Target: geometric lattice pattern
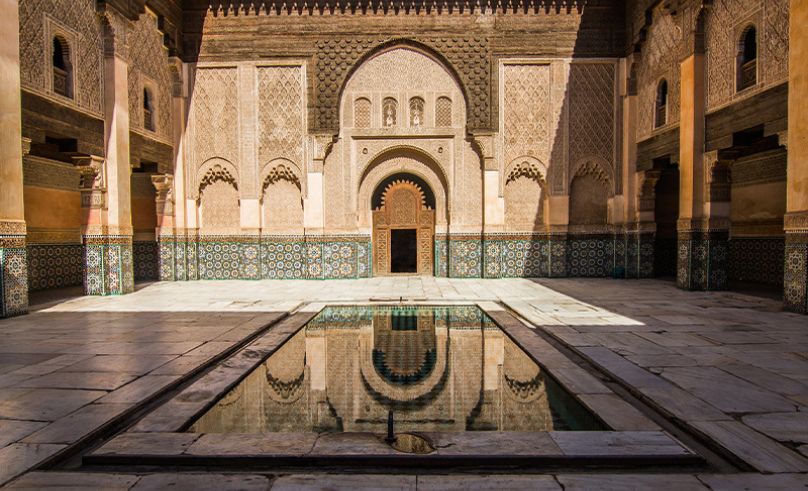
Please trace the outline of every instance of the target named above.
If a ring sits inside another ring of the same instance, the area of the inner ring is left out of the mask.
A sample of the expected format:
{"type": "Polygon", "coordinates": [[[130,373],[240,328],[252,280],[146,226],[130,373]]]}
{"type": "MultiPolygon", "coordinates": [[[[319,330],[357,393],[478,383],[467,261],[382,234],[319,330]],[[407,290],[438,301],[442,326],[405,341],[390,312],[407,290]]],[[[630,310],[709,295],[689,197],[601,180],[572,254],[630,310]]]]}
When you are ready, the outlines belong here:
{"type": "Polygon", "coordinates": [[[549,65],[523,64],[525,65],[505,65],[504,70],[504,128],[505,162],[509,163],[516,157],[528,155],[534,156],[544,162],[548,162],[550,128],[549,117],[549,105],[550,69],[549,65]]]}
{"type": "Polygon", "coordinates": [[[783,284],[785,243],[783,237],[733,237],[729,242],[728,278],[732,281],[763,283],[781,288],[783,284]]]}
{"type": "Polygon", "coordinates": [[[234,236],[206,236],[204,240],[183,242],[161,238],[159,249],[160,278],[164,280],[227,279],[326,279],[365,278],[371,275],[371,258],[370,237],[360,236],[341,236],[319,237],[289,236],[238,237],[234,236]]]}
{"type": "Polygon", "coordinates": [[[0,251],[0,318],[9,317],[26,313],[28,309],[28,289],[26,255],[26,247],[2,247],[0,251]]]}
{"type": "Polygon", "coordinates": [[[785,252],[784,293],[784,304],[787,309],[795,312],[808,313],[808,233],[802,232],[786,233],[785,252]]]}
{"type": "Polygon", "coordinates": [[[84,262],[83,246],[79,244],[48,244],[36,245],[28,244],[27,249],[28,279],[28,289],[32,291],[81,285],[83,280],[84,262]]]}
{"type": "Polygon", "coordinates": [[[131,238],[123,236],[86,236],[84,252],[85,258],[84,285],[85,295],[115,295],[129,293],[134,291],[134,279],[132,245],[131,238]]]}
{"type": "Polygon", "coordinates": [[[608,63],[573,63],[570,67],[570,77],[569,90],[570,98],[569,121],[569,136],[571,144],[569,149],[570,155],[569,160],[571,165],[577,165],[584,159],[599,157],[613,166],[615,137],[614,130],[615,111],[614,102],[615,78],[615,65],[608,63]]]}
{"type": "Polygon", "coordinates": [[[258,77],[259,109],[258,113],[259,163],[262,165],[276,158],[286,158],[301,166],[303,157],[302,153],[304,130],[303,72],[300,66],[279,66],[275,67],[261,67],[257,69],[258,77]]]}
{"type": "Polygon", "coordinates": [[[153,281],[159,279],[159,265],[158,244],[153,241],[137,241],[133,243],[133,257],[134,279],[137,281],[153,281]]]}
{"type": "Polygon", "coordinates": [[[728,236],[727,232],[717,231],[713,232],[695,231],[678,231],[677,286],[682,289],[700,291],[725,290],[727,286],[727,262],[728,236]]]}

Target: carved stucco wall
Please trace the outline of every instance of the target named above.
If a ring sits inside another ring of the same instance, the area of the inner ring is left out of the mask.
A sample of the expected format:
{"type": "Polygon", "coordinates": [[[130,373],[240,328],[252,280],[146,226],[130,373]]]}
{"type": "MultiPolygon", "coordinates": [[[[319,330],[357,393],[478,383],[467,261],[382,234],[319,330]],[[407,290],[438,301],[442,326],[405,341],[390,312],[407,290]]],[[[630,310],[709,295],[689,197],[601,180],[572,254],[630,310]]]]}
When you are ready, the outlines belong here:
{"type": "Polygon", "coordinates": [[[130,128],[149,137],[171,143],[171,78],[167,50],[163,45],[163,35],[157,28],[157,18],[147,11],[134,23],[128,37],[130,62],[128,76],[130,128]],[[144,128],[143,93],[144,87],[148,87],[152,93],[153,101],[156,111],[155,120],[155,131],[149,131],[144,128]]]}
{"type": "Polygon", "coordinates": [[[607,200],[609,195],[608,184],[604,182],[595,175],[587,173],[576,176],[571,183],[570,192],[570,213],[569,217],[570,225],[605,225],[607,221],[607,200]]]}
{"type": "Polygon", "coordinates": [[[504,141],[504,162],[510,162],[521,156],[532,156],[543,162],[549,162],[551,145],[556,136],[559,125],[559,120],[552,120],[550,93],[550,64],[508,64],[503,67],[503,113],[501,129],[504,141]]]}
{"type": "Polygon", "coordinates": [[[262,164],[278,158],[288,159],[301,169],[303,168],[303,148],[305,132],[305,109],[303,71],[300,66],[270,66],[257,68],[259,106],[257,135],[258,141],[258,160],[262,164]]]}
{"type": "Polygon", "coordinates": [[[196,176],[190,188],[191,196],[195,197],[199,191],[199,169],[207,161],[213,158],[221,158],[239,167],[239,151],[238,112],[238,93],[237,89],[238,73],[236,67],[224,68],[206,68],[197,69],[193,92],[189,119],[192,130],[191,143],[188,153],[192,170],[189,175],[196,176]]]}
{"type": "Polygon", "coordinates": [[[102,27],[96,11],[96,0],[26,0],[19,2],[20,28],[20,71],[22,87],[45,96],[56,97],[62,102],[79,108],[101,118],[103,110],[103,93],[104,89],[102,27]],[[54,29],[63,31],[73,43],[74,87],[74,97],[72,101],[54,94],[49,81],[52,51],[52,37],[54,29]]]}
{"type": "Polygon", "coordinates": [[[457,223],[462,225],[479,224],[482,215],[481,198],[481,172],[479,160],[465,140],[466,106],[461,88],[447,68],[427,54],[413,48],[399,46],[375,54],[355,70],[345,86],[341,103],[341,136],[325,166],[326,223],[355,228],[358,214],[360,228],[369,226],[369,195],[365,195],[379,181],[394,171],[414,171],[430,182],[436,195],[445,195],[452,188],[452,205],[445,200],[438,205],[437,224],[443,228],[448,221],[446,215],[448,208],[458,209],[457,223]],[[442,98],[451,100],[452,127],[436,128],[437,101],[442,98]],[[370,100],[370,128],[356,127],[354,113],[356,99],[370,100]],[[393,97],[398,103],[397,121],[394,127],[383,127],[382,100],[393,97]],[[424,100],[424,118],[420,125],[412,126],[409,101],[416,97],[424,100]],[[356,198],[348,190],[359,190],[356,198]]]}
{"type": "MultiPolygon", "coordinates": [[[[758,34],[758,82],[763,89],[787,81],[788,71],[788,0],[714,0],[707,13],[705,26],[707,95],[708,110],[713,110],[732,102],[738,97],[735,90],[736,86],[735,65],[739,39],[745,26],[751,23],[755,24],[758,34]]],[[[744,91],[741,97],[757,91],[744,91]]]]}
{"type": "MultiPolygon", "coordinates": [[[[314,129],[338,129],[338,116],[340,91],[351,70],[364,57],[393,38],[355,36],[344,40],[325,40],[317,43],[316,79],[315,83],[316,103],[314,129]]],[[[431,37],[417,36],[412,39],[440,52],[457,72],[467,92],[472,105],[469,109],[468,124],[470,128],[486,128],[490,126],[491,107],[489,88],[491,73],[491,53],[490,40],[486,37],[464,36],[431,37]]]]}
{"type": "Polygon", "coordinates": [[[680,77],[679,56],[683,45],[684,16],[675,17],[660,8],[655,8],[652,15],[652,21],[647,33],[647,41],[643,43],[638,62],[638,113],[637,130],[638,142],[646,139],[652,135],[655,130],[655,104],[658,84],[664,78],[668,84],[668,106],[666,123],[663,128],[674,126],[679,123],[680,93],[680,77]]]}

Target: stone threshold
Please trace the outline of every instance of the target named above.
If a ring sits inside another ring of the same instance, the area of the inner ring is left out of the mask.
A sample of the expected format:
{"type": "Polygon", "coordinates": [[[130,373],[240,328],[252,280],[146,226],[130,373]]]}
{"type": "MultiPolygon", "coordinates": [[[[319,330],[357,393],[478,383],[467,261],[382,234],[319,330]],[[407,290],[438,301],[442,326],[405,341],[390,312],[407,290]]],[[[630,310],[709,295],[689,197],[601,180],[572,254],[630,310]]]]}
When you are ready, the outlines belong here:
{"type": "Polygon", "coordinates": [[[202,414],[303,327],[324,307],[325,303],[311,303],[285,319],[144,418],[129,430],[84,457],[84,463],[90,465],[221,465],[225,466],[350,464],[375,466],[393,464],[397,466],[444,465],[500,466],[515,465],[539,466],[550,465],[688,465],[705,464],[702,458],[670,435],[594,377],[538,336],[500,305],[493,302],[479,302],[478,306],[536,362],[575,398],[592,411],[611,431],[505,432],[419,433],[428,438],[436,449],[433,453],[420,455],[397,452],[384,442],[382,436],[369,433],[325,433],[203,434],[183,433],[202,414]]]}

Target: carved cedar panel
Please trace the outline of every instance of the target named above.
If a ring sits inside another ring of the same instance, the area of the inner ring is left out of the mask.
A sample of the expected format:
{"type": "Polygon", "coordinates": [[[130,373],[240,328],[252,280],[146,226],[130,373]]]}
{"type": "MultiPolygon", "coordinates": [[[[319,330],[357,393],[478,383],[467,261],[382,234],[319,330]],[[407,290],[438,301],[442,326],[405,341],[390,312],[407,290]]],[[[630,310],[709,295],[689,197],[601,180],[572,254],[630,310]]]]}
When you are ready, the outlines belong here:
{"type": "Polygon", "coordinates": [[[420,187],[410,181],[398,180],[388,185],[382,196],[382,203],[379,209],[373,211],[373,235],[375,272],[379,275],[391,274],[391,258],[390,243],[391,229],[416,229],[417,252],[417,273],[423,275],[433,275],[433,250],[435,219],[435,211],[426,206],[424,194],[420,187]]]}
{"type": "Polygon", "coordinates": [[[650,136],[654,129],[654,118],[657,87],[660,80],[664,78],[668,83],[668,106],[666,126],[678,124],[680,103],[680,76],[679,55],[683,41],[682,19],[676,18],[657,7],[654,12],[651,26],[648,31],[647,41],[643,44],[638,74],[638,138],[642,140],[650,136]]]}
{"type": "Polygon", "coordinates": [[[263,164],[277,158],[285,158],[302,166],[305,110],[303,91],[303,72],[300,66],[277,66],[273,67],[258,67],[258,74],[259,114],[258,113],[259,162],[263,164]]]}
{"type": "Polygon", "coordinates": [[[615,103],[614,99],[615,69],[614,64],[598,63],[574,63],[570,68],[569,96],[570,100],[569,120],[570,156],[569,160],[572,165],[588,157],[597,156],[614,166],[615,129],[615,103]]]}
{"type": "Polygon", "coordinates": [[[522,64],[504,66],[504,98],[503,126],[505,153],[505,162],[509,162],[517,157],[527,155],[534,156],[544,162],[548,161],[548,143],[551,131],[549,121],[551,115],[549,91],[550,83],[550,65],[522,64]]]}
{"type": "Polygon", "coordinates": [[[236,164],[238,155],[238,115],[237,70],[233,68],[201,68],[197,70],[192,102],[191,119],[194,130],[192,154],[195,165],[199,166],[210,158],[219,157],[236,164]]]}
{"type": "Polygon", "coordinates": [[[155,119],[155,134],[165,140],[169,140],[171,136],[171,96],[170,92],[171,84],[171,78],[167,51],[163,45],[163,35],[157,28],[157,19],[148,13],[140,15],[139,20],[133,23],[133,27],[128,36],[130,61],[129,74],[129,93],[130,127],[140,130],[144,129],[143,93],[144,83],[147,77],[153,84],[151,87],[153,102],[157,113],[155,119]]]}
{"type": "Polygon", "coordinates": [[[75,74],[75,102],[81,107],[99,116],[103,112],[103,49],[101,24],[96,12],[96,0],[25,0],[19,2],[20,30],[20,73],[22,86],[43,93],[48,85],[46,80],[47,72],[46,68],[51,62],[52,39],[45,39],[46,35],[45,29],[46,15],[58,23],[78,33],[77,46],[70,46],[75,52],[74,70],[75,74]]]}

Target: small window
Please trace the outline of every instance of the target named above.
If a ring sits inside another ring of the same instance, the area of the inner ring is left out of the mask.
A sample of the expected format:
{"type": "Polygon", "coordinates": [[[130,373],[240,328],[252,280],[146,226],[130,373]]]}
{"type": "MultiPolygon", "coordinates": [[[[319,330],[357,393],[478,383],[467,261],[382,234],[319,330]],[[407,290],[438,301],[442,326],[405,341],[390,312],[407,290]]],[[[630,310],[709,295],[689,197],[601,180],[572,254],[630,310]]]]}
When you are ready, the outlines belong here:
{"type": "Polygon", "coordinates": [[[145,129],[151,131],[155,131],[155,117],[154,102],[152,93],[150,89],[144,87],[143,94],[143,116],[144,120],[143,124],[145,129]]]}
{"type": "Polygon", "coordinates": [[[53,37],[52,56],[53,82],[53,88],[54,92],[68,98],[73,98],[72,81],[72,65],[70,59],[70,47],[66,40],[60,36],[53,37]]]}
{"type": "Polygon", "coordinates": [[[397,123],[397,101],[393,98],[384,98],[382,106],[382,118],[383,126],[388,127],[395,126],[397,123]]]}
{"type": "Polygon", "coordinates": [[[354,103],[354,127],[361,128],[369,128],[371,125],[371,101],[365,98],[357,98],[354,103]]]}
{"type": "Polygon", "coordinates": [[[423,126],[424,122],[424,99],[419,97],[415,97],[410,100],[409,106],[410,112],[410,126],[415,127],[423,126]]]}
{"type": "Polygon", "coordinates": [[[658,83],[655,102],[655,129],[664,126],[667,122],[668,91],[668,85],[667,81],[663,79],[658,83]]]}
{"type": "Polygon", "coordinates": [[[436,126],[441,127],[448,127],[452,126],[452,102],[450,98],[446,97],[440,97],[437,99],[435,111],[436,126]]]}
{"type": "Polygon", "coordinates": [[[757,84],[757,34],[755,26],[751,25],[744,30],[739,41],[737,59],[737,90],[740,91],[753,86],[757,84]]]}

